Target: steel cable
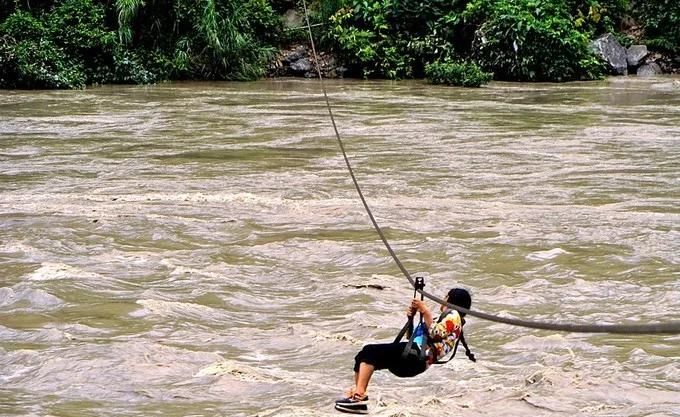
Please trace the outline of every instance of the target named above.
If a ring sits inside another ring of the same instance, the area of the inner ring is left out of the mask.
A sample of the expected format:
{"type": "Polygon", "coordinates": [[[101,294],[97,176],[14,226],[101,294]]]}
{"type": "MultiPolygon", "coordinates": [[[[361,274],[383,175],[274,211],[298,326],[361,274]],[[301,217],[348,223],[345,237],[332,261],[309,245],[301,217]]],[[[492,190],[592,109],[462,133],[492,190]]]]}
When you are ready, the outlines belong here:
{"type": "MultiPolygon", "coordinates": [[[[577,333],[643,334],[680,334],[680,322],[676,321],[664,323],[630,324],[576,324],[543,322],[505,317],[464,308],[450,303],[423,290],[415,290],[431,300],[472,316],[493,322],[528,328],[577,333]]],[[[408,280],[413,288],[415,288],[415,281],[397,256],[376,220],[366,200],[354,173],[352,166],[345,150],[344,144],[339,133],[326,88],[314,42],[306,0],[302,0],[307,30],[319,80],[325,101],[335,135],[347,168],[356,190],[369,217],[373,226],[387,250],[403,274],[408,280]]]]}

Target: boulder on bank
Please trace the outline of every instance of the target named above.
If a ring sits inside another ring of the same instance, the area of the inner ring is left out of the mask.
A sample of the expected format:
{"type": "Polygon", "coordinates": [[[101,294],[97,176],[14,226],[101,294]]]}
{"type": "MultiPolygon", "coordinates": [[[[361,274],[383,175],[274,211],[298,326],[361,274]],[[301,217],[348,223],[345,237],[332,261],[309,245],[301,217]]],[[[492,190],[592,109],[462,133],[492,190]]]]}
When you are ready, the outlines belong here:
{"type": "Polygon", "coordinates": [[[315,69],[311,62],[309,58],[301,58],[289,63],[289,69],[292,75],[310,77],[310,73],[315,69]]]}
{"type": "Polygon", "coordinates": [[[609,33],[591,42],[591,47],[595,53],[599,56],[609,65],[610,69],[614,74],[623,75],[627,75],[628,69],[627,51],[610,32],[609,33]]]}
{"type": "Polygon", "coordinates": [[[656,52],[651,54],[645,59],[645,63],[656,63],[660,67],[663,74],[680,74],[680,56],[673,56],[656,52]]]}
{"type": "Polygon", "coordinates": [[[641,77],[651,77],[663,74],[663,71],[659,65],[655,62],[651,62],[643,65],[637,69],[637,75],[641,77]]]}
{"type": "Polygon", "coordinates": [[[626,50],[627,62],[629,67],[637,68],[649,54],[649,52],[646,45],[632,45],[626,50]]]}
{"type": "MultiPolygon", "coordinates": [[[[269,63],[268,75],[272,77],[279,76],[288,76],[312,78],[317,76],[316,62],[310,48],[304,45],[294,45],[282,51],[269,63]]],[[[325,52],[319,52],[318,55],[320,68],[323,76],[326,78],[342,78],[347,69],[337,64],[336,58],[332,54],[325,52]]]]}

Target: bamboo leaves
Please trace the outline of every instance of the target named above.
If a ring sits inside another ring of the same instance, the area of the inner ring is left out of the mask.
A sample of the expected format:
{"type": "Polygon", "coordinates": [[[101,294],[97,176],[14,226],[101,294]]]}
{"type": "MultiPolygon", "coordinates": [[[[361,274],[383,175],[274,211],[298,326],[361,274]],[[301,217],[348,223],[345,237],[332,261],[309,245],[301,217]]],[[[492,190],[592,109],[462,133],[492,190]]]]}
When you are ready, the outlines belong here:
{"type": "Polygon", "coordinates": [[[119,29],[118,29],[120,41],[121,43],[128,44],[132,42],[133,36],[133,30],[131,24],[137,13],[140,7],[144,6],[144,0],[116,0],[116,7],[118,18],[119,29]]]}

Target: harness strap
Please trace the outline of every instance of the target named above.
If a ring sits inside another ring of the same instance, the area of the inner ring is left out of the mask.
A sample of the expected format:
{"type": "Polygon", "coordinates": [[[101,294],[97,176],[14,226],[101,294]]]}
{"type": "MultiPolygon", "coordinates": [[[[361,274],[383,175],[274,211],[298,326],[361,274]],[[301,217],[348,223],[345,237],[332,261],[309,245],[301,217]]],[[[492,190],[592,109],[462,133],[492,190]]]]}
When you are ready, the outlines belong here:
{"type": "Polygon", "coordinates": [[[426,347],[429,343],[429,335],[427,330],[424,325],[423,320],[421,315],[419,325],[415,329],[411,328],[411,333],[408,341],[402,353],[401,358],[406,359],[410,355],[415,354],[418,358],[418,360],[426,360],[426,347]],[[419,336],[422,337],[419,343],[415,343],[415,339],[419,336]]]}
{"type": "MultiPolygon", "coordinates": [[[[401,355],[401,359],[406,359],[409,355],[413,355],[417,356],[418,360],[426,360],[426,347],[429,343],[429,334],[428,330],[424,324],[422,313],[419,316],[419,325],[414,330],[413,321],[413,317],[409,317],[406,323],[397,336],[394,343],[398,343],[404,335],[408,333],[409,339],[401,355]],[[422,337],[419,344],[415,344],[416,348],[414,348],[414,345],[415,338],[419,336],[419,333],[422,337]]],[[[416,298],[418,289],[422,291],[425,285],[424,278],[422,277],[417,277],[414,286],[414,293],[413,297],[416,298]]],[[[425,299],[421,293],[421,301],[425,299]]]]}
{"type": "Polygon", "coordinates": [[[463,332],[461,331],[460,341],[463,345],[465,349],[465,353],[469,360],[473,361],[471,362],[476,362],[476,359],[474,355],[469,348],[465,340],[463,332]]]}
{"type": "Polygon", "coordinates": [[[413,330],[413,323],[411,318],[408,318],[407,321],[398,334],[395,339],[393,343],[399,343],[403,337],[408,332],[410,338],[410,334],[412,334],[413,330]]]}
{"type": "MultiPolygon", "coordinates": [[[[424,324],[422,314],[420,314],[419,320],[419,324],[414,330],[413,317],[407,318],[407,321],[396,337],[393,343],[400,343],[404,335],[408,335],[408,341],[401,355],[401,359],[406,359],[409,355],[414,356],[423,361],[427,359],[426,353],[427,347],[430,347],[431,353],[435,353],[434,343],[430,337],[429,330],[424,324]],[[415,338],[421,336],[418,344],[415,343],[415,338]]],[[[474,355],[470,350],[465,340],[462,326],[460,336],[456,341],[450,357],[446,360],[432,362],[435,364],[445,364],[454,358],[458,348],[458,344],[462,342],[466,355],[470,361],[476,362],[474,355]]],[[[417,284],[414,291],[414,299],[418,290],[424,288],[424,282],[422,278],[418,277],[416,283],[417,284]]],[[[438,318],[437,323],[440,323],[449,314],[454,310],[445,310],[438,318]]],[[[461,325],[465,326],[465,319],[461,317],[462,322],[461,325]]],[[[421,301],[424,297],[421,292],[421,301]]]]}

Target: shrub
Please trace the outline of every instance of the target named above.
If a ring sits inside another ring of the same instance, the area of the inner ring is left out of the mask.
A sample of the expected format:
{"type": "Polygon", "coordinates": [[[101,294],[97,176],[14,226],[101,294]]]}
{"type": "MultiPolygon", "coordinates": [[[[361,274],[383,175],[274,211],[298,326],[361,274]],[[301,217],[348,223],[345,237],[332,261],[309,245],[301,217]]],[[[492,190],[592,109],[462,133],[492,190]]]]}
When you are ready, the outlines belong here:
{"type": "Polygon", "coordinates": [[[462,59],[480,64],[483,69],[494,72],[498,79],[529,81],[559,81],[599,78],[603,72],[603,67],[590,51],[589,42],[593,34],[610,29],[625,13],[628,0],[476,0],[453,2],[445,0],[346,0],[346,5],[333,15],[330,32],[342,57],[363,76],[383,76],[389,78],[419,77],[424,74],[425,63],[454,61],[462,59]]]}
{"type": "Polygon", "coordinates": [[[115,32],[105,27],[105,11],[101,5],[94,4],[92,0],[60,0],[45,18],[51,40],[62,49],[72,62],[77,62],[84,70],[87,84],[111,82],[117,81],[112,75],[113,54],[117,44],[117,39],[115,32]]]}
{"type": "Polygon", "coordinates": [[[187,0],[168,1],[118,0],[103,2],[96,0],[36,0],[29,3],[12,0],[0,0],[0,16],[7,14],[7,19],[0,19],[0,88],[79,88],[90,83],[148,83],[168,78],[223,79],[254,79],[263,75],[267,59],[274,52],[273,44],[280,34],[281,23],[268,0],[203,0],[198,2],[187,0]]]}
{"type": "Polygon", "coordinates": [[[680,53],[680,1],[674,0],[645,0],[636,5],[635,13],[642,23],[645,31],[645,36],[648,40],[648,45],[652,48],[656,49],[669,53],[680,53]]]}
{"type": "Polygon", "coordinates": [[[17,11],[8,17],[0,26],[0,87],[5,88],[81,88],[86,84],[86,79],[82,65],[78,62],[69,58],[49,37],[49,30],[42,21],[37,19],[27,12],[17,11]]]}
{"type": "Polygon", "coordinates": [[[102,6],[94,4],[92,0],[62,0],[57,3],[52,11],[46,17],[46,25],[53,41],[67,50],[80,53],[100,53],[114,44],[116,34],[104,27],[104,10],[102,6]]]}
{"type": "Polygon", "coordinates": [[[473,87],[479,87],[491,81],[493,74],[485,72],[476,64],[467,62],[459,62],[445,61],[443,62],[437,61],[426,66],[425,71],[426,76],[432,84],[441,84],[454,86],[473,87]]]}
{"type": "Polygon", "coordinates": [[[496,78],[506,80],[535,81],[561,81],[598,78],[602,73],[602,66],[589,49],[589,37],[576,28],[573,20],[562,3],[558,1],[544,0],[476,0],[468,4],[464,17],[471,22],[481,22],[473,44],[473,54],[483,68],[494,71],[496,78]]]}
{"type": "Polygon", "coordinates": [[[275,49],[271,45],[280,34],[282,24],[267,0],[206,0],[200,1],[180,0],[173,2],[171,8],[164,2],[145,2],[141,0],[117,0],[120,40],[129,49],[137,51],[138,56],[162,56],[161,60],[170,64],[169,74],[172,78],[189,79],[254,79],[263,75],[266,61],[275,49]]]}
{"type": "Polygon", "coordinates": [[[34,15],[27,11],[17,10],[0,25],[0,35],[4,40],[0,49],[0,60],[2,64],[0,86],[16,88],[81,88],[90,83],[116,81],[112,77],[113,53],[115,42],[115,34],[104,27],[104,7],[94,4],[92,0],[60,0],[51,10],[34,15]]]}
{"type": "MultiPolygon", "coordinates": [[[[341,56],[350,68],[350,72],[357,72],[364,77],[376,75],[389,75],[382,72],[387,65],[384,59],[383,49],[388,39],[381,31],[388,28],[384,22],[384,12],[381,1],[363,4],[359,1],[354,1],[356,7],[348,7],[340,9],[331,19],[331,31],[332,37],[336,42],[341,56]]],[[[395,78],[404,74],[394,74],[395,78]]],[[[389,68],[387,73],[391,73],[389,68]]]]}
{"type": "Polygon", "coordinates": [[[603,33],[616,33],[622,20],[627,14],[629,10],[629,4],[628,0],[566,0],[567,10],[574,19],[574,24],[579,30],[592,36],[596,36],[603,33]]]}
{"type": "Polygon", "coordinates": [[[113,55],[113,60],[109,77],[112,82],[126,84],[148,84],[164,80],[169,77],[171,66],[165,55],[155,52],[150,52],[143,49],[141,50],[129,49],[119,44],[115,49],[113,55]]]}
{"type": "Polygon", "coordinates": [[[356,0],[347,0],[347,5],[336,12],[331,18],[331,34],[341,55],[349,66],[364,77],[381,76],[392,79],[422,76],[425,63],[452,57],[455,53],[456,26],[458,19],[457,7],[454,2],[438,0],[423,1],[409,0],[378,0],[374,1],[356,0]]]}

